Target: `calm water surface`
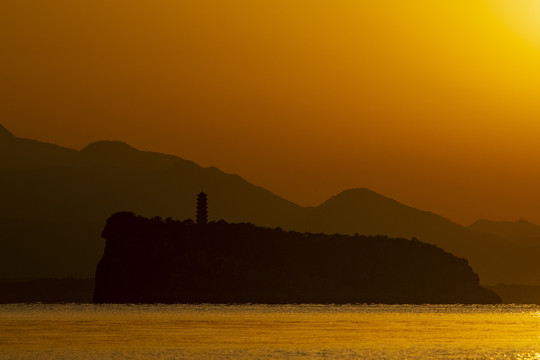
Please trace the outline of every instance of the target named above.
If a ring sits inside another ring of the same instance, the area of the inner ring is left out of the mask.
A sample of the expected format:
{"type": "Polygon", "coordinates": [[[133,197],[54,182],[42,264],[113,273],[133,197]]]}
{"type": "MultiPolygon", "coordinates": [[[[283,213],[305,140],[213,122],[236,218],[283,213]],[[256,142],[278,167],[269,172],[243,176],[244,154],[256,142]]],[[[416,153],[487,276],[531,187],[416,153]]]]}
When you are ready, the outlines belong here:
{"type": "Polygon", "coordinates": [[[0,359],[250,359],[356,359],[360,358],[413,359],[421,358],[540,359],[540,306],[460,306],[312,305],[273,306],[261,305],[90,305],[78,304],[55,305],[0,305],[0,359]]]}

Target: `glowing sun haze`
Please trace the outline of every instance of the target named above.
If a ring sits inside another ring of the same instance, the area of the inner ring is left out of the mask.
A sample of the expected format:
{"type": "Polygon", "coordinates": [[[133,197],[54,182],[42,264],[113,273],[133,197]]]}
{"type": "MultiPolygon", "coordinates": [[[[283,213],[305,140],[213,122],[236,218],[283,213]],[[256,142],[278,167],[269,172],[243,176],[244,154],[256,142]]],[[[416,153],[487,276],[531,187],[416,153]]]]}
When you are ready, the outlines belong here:
{"type": "Polygon", "coordinates": [[[531,0],[439,0],[319,1],[315,0],[141,1],[3,0],[0,4],[0,121],[16,135],[78,148],[99,139],[120,139],[138,148],[175,154],[205,166],[215,165],[300,204],[315,205],[346,188],[366,187],[421,209],[433,211],[465,224],[480,218],[516,220],[521,217],[540,223],[540,24],[540,2],[531,0]]]}

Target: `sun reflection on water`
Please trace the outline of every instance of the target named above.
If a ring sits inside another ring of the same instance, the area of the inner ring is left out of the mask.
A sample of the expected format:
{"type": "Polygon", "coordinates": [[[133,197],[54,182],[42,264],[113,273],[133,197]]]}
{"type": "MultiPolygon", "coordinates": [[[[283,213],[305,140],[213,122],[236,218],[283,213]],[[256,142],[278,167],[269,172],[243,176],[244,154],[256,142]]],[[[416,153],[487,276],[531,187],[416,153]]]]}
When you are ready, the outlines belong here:
{"type": "Polygon", "coordinates": [[[349,305],[140,305],[0,305],[0,359],[33,358],[105,359],[117,357],[139,359],[236,359],[240,358],[275,359],[290,357],[297,359],[331,358],[336,359],[379,358],[452,359],[470,358],[493,359],[540,359],[540,309],[535,306],[474,306],[452,305],[421,306],[349,305]]]}

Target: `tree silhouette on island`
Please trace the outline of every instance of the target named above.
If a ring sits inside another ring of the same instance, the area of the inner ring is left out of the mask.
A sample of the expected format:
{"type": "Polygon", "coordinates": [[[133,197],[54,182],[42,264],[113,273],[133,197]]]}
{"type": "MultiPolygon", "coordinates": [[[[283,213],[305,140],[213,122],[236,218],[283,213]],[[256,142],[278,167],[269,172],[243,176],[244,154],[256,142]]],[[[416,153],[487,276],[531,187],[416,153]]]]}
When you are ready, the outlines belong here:
{"type": "Polygon", "coordinates": [[[196,224],[192,220],[178,221],[156,217],[149,219],[127,212],[117,213],[108,220],[102,235],[107,241],[104,254],[97,267],[94,301],[100,303],[412,303],[500,303],[500,297],[479,286],[479,279],[464,259],[459,259],[435,246],[422,243],[416,240],[394,239],[383,236],[353,236],[304,233],[259,227],[249,223],[231,224],[224,221],[207,222],[207,195],[203,191],[197,195],[196,224]]]}

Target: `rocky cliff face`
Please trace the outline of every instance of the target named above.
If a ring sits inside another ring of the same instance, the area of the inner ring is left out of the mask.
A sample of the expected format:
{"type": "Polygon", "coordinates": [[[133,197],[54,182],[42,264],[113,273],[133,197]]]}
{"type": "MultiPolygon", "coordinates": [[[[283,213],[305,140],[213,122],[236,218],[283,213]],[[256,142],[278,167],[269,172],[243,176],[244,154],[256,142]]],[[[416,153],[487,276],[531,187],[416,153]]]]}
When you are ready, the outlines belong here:
{"type": "Polygon", "coordinates": [[[301,233],[259,227],[249,224],[210,223],[202,227],[189,221],[184,222],[138,217],[131,213],[124,212],[113,215],[108,221],[102,235],[106,240],[105,252],[97,268],[94,301],[102,303],[201,303],[428,303],[497,303],[501,301],[494,293],[479,286],[478,277],[464,259],[459,259],[435,246],[411,240],[390,238],[379,236],[354,236],[301,233]]]}

